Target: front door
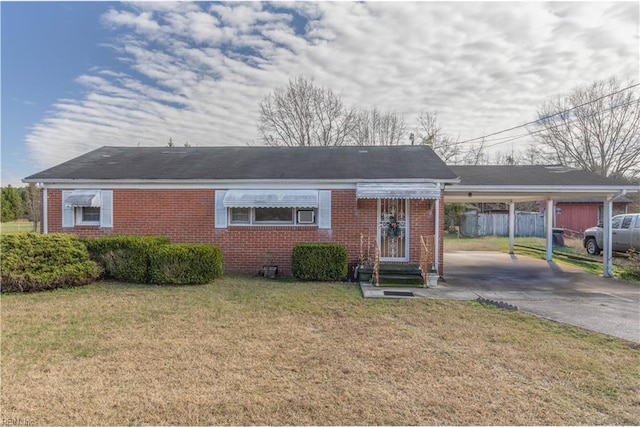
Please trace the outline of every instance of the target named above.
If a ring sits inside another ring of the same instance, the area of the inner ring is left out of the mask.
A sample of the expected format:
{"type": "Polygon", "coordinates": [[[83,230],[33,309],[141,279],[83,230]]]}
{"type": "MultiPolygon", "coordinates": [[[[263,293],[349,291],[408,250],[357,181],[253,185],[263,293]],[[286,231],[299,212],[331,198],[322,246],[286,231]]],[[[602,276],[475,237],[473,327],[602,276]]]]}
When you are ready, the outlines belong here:
{"type": "Polygon", "coordinates": [[[409,223],[408,208],[408,204],[406,199],[378,199],[378,241],[380,249],[380,257],[382,261],[409,261],[408,249],[409,245],[409,231],[407,227],[409,223]]]}

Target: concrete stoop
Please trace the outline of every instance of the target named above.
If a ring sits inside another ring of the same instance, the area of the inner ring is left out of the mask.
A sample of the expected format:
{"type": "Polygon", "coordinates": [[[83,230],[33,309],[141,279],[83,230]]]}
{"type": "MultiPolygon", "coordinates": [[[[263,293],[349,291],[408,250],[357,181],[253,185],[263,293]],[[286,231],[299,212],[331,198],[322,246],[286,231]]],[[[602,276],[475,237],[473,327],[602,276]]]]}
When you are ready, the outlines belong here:
{"type": "Polygon", "coordinates": [[[419,287],[405,287],[395,286],[391,287],[379,286],[375,286],[367,282],[360,282],[360,288],[364,298],[381,298],[400,299],[423,298],[428,298],[429,294],[430,288],[419,287]]]}

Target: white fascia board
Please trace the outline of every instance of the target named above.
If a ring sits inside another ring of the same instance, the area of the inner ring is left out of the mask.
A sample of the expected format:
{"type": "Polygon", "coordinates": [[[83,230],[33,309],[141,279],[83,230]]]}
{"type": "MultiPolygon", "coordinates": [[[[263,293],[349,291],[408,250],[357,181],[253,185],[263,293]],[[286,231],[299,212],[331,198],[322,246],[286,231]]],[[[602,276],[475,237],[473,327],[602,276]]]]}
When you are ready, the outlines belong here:
{"type": "Polygon", "coordinates": [[[356,183],[368,182],[403,183],[434,183],[442,186],[446,181],[406,179],[366,180],[357,179],[339,180],[274,180],[252,179],[235,179],[231,180],[218,180],[214,181],[198,180],[55,180],[40,182],[44,188],[69,189],[97,188],[106,189],[174,189],[178,188],[199,189],[265,189],[269,188],[306,189],[317,189],[321,188],[334,189],[355,189],[356,183]]]}
{"type": "Polygon", "coordinates": [[[332,189],[355,189],[355,182],[351,183],[332,181],[297,181],[243,180],[197,181],[186,180],[176,181],[152,180],[142,181],[120,180],[107,180],[95,181],[75,180],[73,181],[66,181],[46,182],[42,184],[44,188],[69,189],[96,188],[107,189],[264,189],[269,188],[306,189],[331,188],[332,189]]]}
{"type": "Polygon", "coordinates": [[[622,191],[631,192],[640,192],[640,187],[631,185],[627,186],[577,186],[573,185],[569,186],[562,185],[556,186],[545,185],[527,186],[487,186],[465,185],[457,185],[453,186],[446,186],[444,190],[445,194],[466,193],[473,192],[484,193],[511,193],[515,194],[520,193],[586,193],[607,194],[618,193],[622,191]]]}
{"type": "Polygon", "coordinates": [[[638,187],[625,187],[601,186],[597,187],[579,186],[541,186],[519,187],[512,186],[506,187],[472,186],[456,186],[455,190],[451,188],[446,188],[444,192],[444,198],[446,202],[476,203],[479,202],[521,202],[538,201],[548,199],[556,199],[570,197],[600,197],[604,198],[623,193],[638,192],[638,187]]]}

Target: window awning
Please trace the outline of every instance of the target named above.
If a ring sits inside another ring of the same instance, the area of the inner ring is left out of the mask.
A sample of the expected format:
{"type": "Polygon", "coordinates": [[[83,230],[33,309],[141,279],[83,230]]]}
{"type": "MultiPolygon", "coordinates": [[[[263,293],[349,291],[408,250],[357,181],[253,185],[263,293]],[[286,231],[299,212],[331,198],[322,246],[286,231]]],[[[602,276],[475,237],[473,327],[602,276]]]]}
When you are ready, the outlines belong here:
{"type": "Polygon", "coordinates": [[[390,198],[419,199],[440,199],[440,190],[435,184],[429,183],[356,183],[356,197],[359,199],[369,199],[373,198],[377,199],[390,198]]]}
{"type": "Polygon", "coordinates": [[[230,208],[247,207],[257,207],[276,208],[280,207],[303,208],[318,208],[318,190],[228,190],[223,200],[223,205],[230,208]]]}
{"type": "Polygon", "coordinates": [[[100,190],[75,190],[64,199],[64,204],[68,206],[79,207],[100,207],[101,201],[100,194],[100,190]]]}

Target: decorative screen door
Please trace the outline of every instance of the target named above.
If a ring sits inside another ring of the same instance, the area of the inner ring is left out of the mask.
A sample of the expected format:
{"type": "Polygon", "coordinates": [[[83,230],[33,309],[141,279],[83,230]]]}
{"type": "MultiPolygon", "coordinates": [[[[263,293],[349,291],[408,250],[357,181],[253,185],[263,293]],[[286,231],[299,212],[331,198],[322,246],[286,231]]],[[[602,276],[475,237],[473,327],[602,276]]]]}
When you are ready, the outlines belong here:
{"type": "Polygon", "coordinates": [[[408,218],[408,205],[406,199],[378,199],[378,238],[380,250],[380,256],[382,260],[391,261],[406,261],[409,259],[408,248],[409,231],[407,227],[409,223],[408,218]]]}

